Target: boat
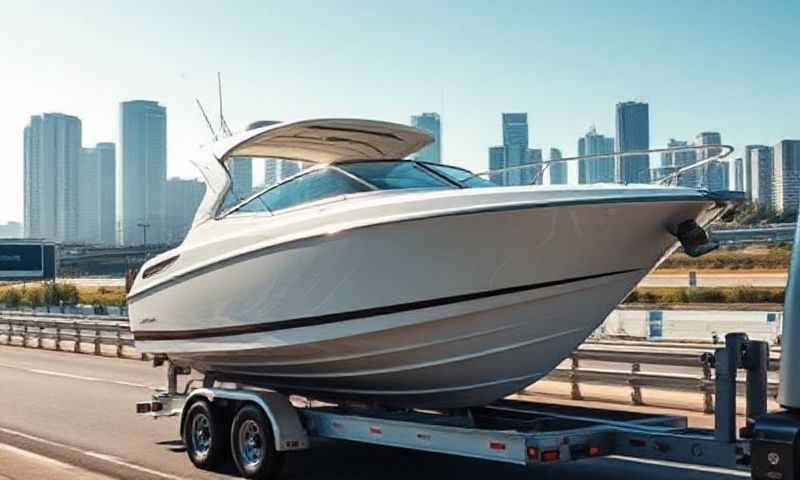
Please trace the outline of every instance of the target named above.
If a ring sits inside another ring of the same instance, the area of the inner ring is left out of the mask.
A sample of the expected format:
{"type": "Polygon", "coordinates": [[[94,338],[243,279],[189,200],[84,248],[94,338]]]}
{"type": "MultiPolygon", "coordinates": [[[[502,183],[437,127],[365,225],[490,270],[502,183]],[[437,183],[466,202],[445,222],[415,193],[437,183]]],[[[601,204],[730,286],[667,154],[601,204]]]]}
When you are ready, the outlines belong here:
{"type": "Polygon", "coordinates": [[[713,247],[701,227],[735,207],[736,198],[716,192],[658,185],[498,186],[459,167],[427,163],[407,158],[433,141],[429,133],[402,125],[371,120],[323,119],[269,125],[240,133],[205,147],[195,158],[208,187],[184,243],[144,263],[128,295],[130,325],[138,351],[162,355],[205,374],[206,379],[239,383],[327,401],[354,401],[399,408],[459,408],[486,404],[520,390],[542,378],[584,341],[650,270],[680,244],[696,255],[713,247]],[[240,199],[226,167],[235,157],[266,158],[301,161],[310,166],[290,178],[240,199]]]}

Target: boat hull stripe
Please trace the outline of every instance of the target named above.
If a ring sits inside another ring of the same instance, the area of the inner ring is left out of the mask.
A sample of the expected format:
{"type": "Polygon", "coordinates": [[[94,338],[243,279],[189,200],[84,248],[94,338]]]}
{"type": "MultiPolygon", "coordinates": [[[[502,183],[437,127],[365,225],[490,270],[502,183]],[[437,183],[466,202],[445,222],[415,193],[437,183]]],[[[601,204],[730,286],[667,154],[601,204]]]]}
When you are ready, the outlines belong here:
{"type": "Polygon", "coordinates": [[[139,341],[184,340],[249,334],[316,326],[391,314],[442,306],[492,297],[546,288],[629,273],[642,270],[641,268],[634,268],[570,278],[491,290],[405,303],[316,316],[244,325],[193,330],[163,331],[143,330],[133,332],[134,340],[139,341]]]}

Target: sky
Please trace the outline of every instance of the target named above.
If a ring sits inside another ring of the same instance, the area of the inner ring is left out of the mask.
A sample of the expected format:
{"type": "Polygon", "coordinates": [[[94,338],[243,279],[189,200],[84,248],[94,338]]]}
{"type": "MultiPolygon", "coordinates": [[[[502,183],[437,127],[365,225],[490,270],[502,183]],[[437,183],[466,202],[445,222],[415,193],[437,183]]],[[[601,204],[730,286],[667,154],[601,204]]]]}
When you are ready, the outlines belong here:
{"type": "Polygon", "coordinates": [[[560,147],[565,155],[576,154],[577,139],[593,124],[601,134],[614,135],[614,104],[628,100],[647,101],[650,106],[651,148],[664,146],[668,138],[691,139],[700,131],[719,130],[723,141],[738,148],[750,143],[774,144],[784,138],[800,138],[800,1],[651,1],[425,1],[383,2],[337,0],[291,1],[31,1],[5,4],[0,22],[0,205],[0,222],[22,219],[23,129],[31,115],[56,111],[82,118],[84,147],[103,141],[118,142],[119,102],[134,99],[155,99],[168,109],[168,176],[198,177],[189,161],[196,147],[211,140],[194,100],[199,97],[212,117],[216,117],[216,72],[223,72],[225,119],[235,132],[257,119],[290,120],[325,117],[361,117],[408,123],[411,115],[434,110],[442,115],[444,162],[481,171],[487,168],[487,147],[501,143],[501,112],[528,112],[532,146],[539,148],[560,147]]]}

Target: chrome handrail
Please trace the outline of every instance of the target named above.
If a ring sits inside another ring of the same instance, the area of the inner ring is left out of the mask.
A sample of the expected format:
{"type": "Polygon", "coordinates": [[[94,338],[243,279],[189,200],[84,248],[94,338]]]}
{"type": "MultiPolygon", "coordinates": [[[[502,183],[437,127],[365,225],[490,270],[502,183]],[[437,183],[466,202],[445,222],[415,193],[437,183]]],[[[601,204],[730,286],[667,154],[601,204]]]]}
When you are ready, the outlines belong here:
{"type": "Polygon", "coordinates": [[[551,159],[547,161],[515,166],[475,173],[470,178],[488,176],[494,174],[533,168],[540,169],[530,184],[535,184],[552,164],[582,160],[602,159],[613,158],[616,164],[617,159],[624,157],[654,154],[659,153],[673,153],[677,152],[716,149],[722,150],[718,155],[697,162],[682,168],[664,177],[651,181],[651,183],[662,184],[672,184],[673,180],[677,180],[680,176],[691,170],[727,158],[734,150],[733,146],[722,144],[720,145],[685,146],[622,152],[614,152],[568,157],[563,157],[559,159],[551,159]]]}

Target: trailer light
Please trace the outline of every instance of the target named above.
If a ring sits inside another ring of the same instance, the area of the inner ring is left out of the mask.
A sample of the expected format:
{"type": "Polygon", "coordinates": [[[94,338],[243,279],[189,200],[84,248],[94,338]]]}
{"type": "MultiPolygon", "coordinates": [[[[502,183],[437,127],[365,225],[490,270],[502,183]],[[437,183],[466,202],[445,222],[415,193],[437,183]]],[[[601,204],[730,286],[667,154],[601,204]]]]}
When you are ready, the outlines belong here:
{"type": "Polygon", "coordinates": [[[543,451],[541,455],[541,460],[544,462],[551,462],[559,460],[560,456],[560,454],[558,450],[551,450],[547,451],[543,451]]]}
{"type": "Polygon", "coordinates": [[[382,428],[379,426],[370,426],[369,430],[370,434],[378,435],[382,435],[382,428]]]}
{"type": "Polygon", "coordinates": [[[489,445],[490,449],[495,450],[503,451],[506,450],[506,444],[502,442],[496,441],[491,441],[489,445]]]}
{"type": "Polygon", "coordinates": [[[154,412],[159,412],[163,410],[163,404],[159,402],[152,402],[151,407],[151,411],[154,412]]]}
{"type": "Polygon", "coordinates": [[[151,407],[150,402],[138,402],[136,406],[136,413],[139,414],[145,414],[150,412],[151,411],[151,407]]]}
{"type": "Polygon", "coordinates": [[[588,455],[591,456],[595,456],[600,455],[601,451],[601,450],[599,446],[590,446],[588,450],[588,455]]]}
{"type": "Polygon", "coordinates": [[[534,460],[534,461],[538,459],[538,451],[536,447],[530,446],[527,449],[527,453],[530,460],[534,460]]]}

